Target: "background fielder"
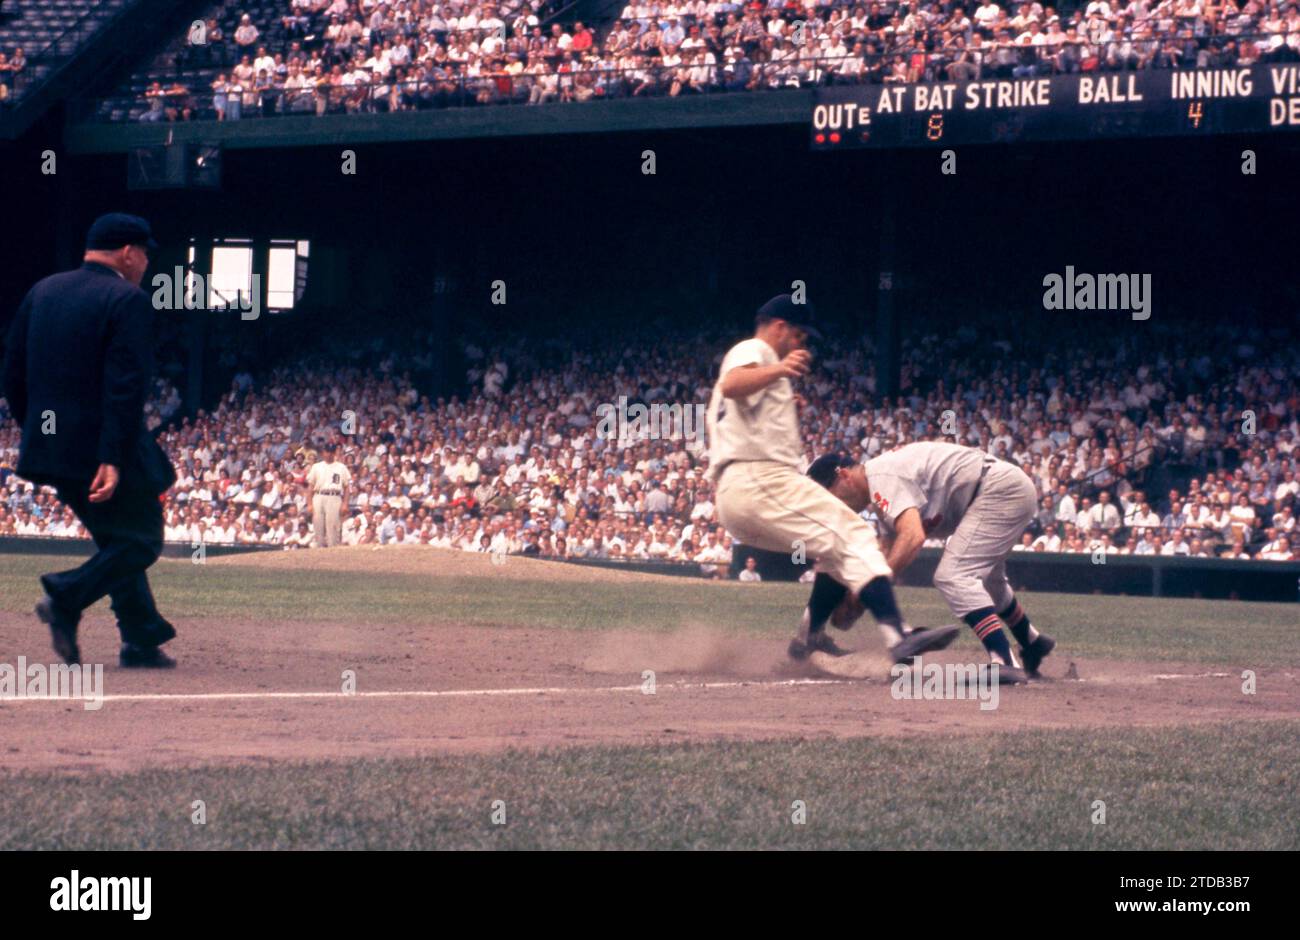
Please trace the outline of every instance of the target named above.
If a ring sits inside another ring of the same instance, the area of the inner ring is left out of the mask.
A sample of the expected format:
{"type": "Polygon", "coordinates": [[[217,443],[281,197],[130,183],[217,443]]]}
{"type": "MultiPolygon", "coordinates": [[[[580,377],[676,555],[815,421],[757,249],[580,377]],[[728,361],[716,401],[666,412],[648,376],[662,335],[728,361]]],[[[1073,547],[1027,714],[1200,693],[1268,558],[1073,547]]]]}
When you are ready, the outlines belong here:
{"type": "Polygon", "coordinates": [[[322,447],[323,458],[311,466],[306,477],[306,482],[309,488],[313,515],[313,541],[315,547],[332,547],[341,544],[341,512],[347,488],[351,481],[351,475],[346,465],[336,459],[337,445],[331,441],[322,447]]]}
{"type": "Polygon", "coordinates": [[[800,543],[819,568],[801,626],[789,647],[791,657],[801,660],[814,651],[843,655],[822,628],[850,590],[876,619],[896,662],[925,651],[946,645],[958,632],[957,628],[909,633],[894,598],[888,563],[878,548],[874,531],[864,520],[800,472],[801,448],[797,409],[791,380],[807,374],[812,356],[803,347],[808,335],[816,336],[813,308],[784,294],[773,298],[757,312],[755,337],[736,344],[724,357],[708,408],[709,473],[716,486],[718,518],[727,530],[745,544],[773,551],[792,552],[800,543]]]}
{"type": "Polygon", "coordinates": [[[1037,499],[1031,479],[1018,467],[969,447],[942,442],[911,443],[859,465],[843,454],[822,455],[810,466],[808,474],[859,513],[872,504],[886,530],[894,536],[887,560],[895,575],[910,564],[926,538],[948,538],[933,581],[953,612],[971,627],[994,661],[1008,667],[999,671],[1003,682],[1023,680],[1002,627],[1005,622],[1021,645],[1020,654],[1027,674],[1037,675],[1040,664],[1055,646],[1054,640],[1034,628],[1015,597],[1006,575],[1005,560],[1034,515],[1037,499]]]}

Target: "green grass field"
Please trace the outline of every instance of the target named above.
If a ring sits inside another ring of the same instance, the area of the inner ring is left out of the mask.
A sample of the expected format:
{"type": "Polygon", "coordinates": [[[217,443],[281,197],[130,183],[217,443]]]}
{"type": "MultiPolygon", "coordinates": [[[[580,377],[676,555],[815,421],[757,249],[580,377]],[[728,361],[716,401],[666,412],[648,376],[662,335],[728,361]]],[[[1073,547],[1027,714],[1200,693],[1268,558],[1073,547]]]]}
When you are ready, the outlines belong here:
{"type": "MultiPolygon", "coordinates": [[[[1300,723],[1299,719],[1129,729],[1097,728],[976,735],[608,746],[386,760],[166,769],[86,776],[0,770],[0,848],[116,848],[613,848],[1300,849],[1300,723]],[[191,823],[191,803],[200,798],[209,806],[206,825],[191,823]],[[505,803],[506,825],[490,821],[495,800],[505,803]],[[1092,823],[1095,800],[1106,802],[1106,823],[1092,823]],[[806,823],[791,821],[796,799],[806,805],[806,823]]],[[[487,629],[508,623],[593,631],[620,628],[669,631],[691,622],[763,637],[785,636],[807,589],[793,585],[721,585],[683,580],[643,583],[547,581],[518,569],[501,581],[481,576],[265,569],[227,565],[162,564],[153,577],[160,605],[177,619],[222,617],[369,622],[457,621],[487,629]]],[[[1281,667],[1300,666],[1294,605],[1035,594],[1022,598],[1035,621],[1080,657],[1232,665],[1247,659],[1281,667]]],[[[63,565],[50,558],[8,557],[0,573],[0,610],[26,612],[36,573],[63,565]]],[[[900,597],[915,622],[946,622],[946,611],[933,591],[904,589],[900,597]]]]}
{"type": "MultiPolygon", "coordinates": [[[[792,584],[713,584],[685,579],[664,579],[653,583],[601,582],[584,584],[513,577],[497,582],[480,576],[440,575],[432,565],[429,574],[403,574],[366,571],[280,570],[242,566],[160,563],[151,574],[160,607],[177,621],[190,617],[316,620],[367,622],[422,622],[431,618],[487,627],[503,624],[594,630],[622,628],[655,631],[702,623],[719,629],[774,637],[788,634],[793,626],[791,611],[800,609],[808,588],[792,584]]],[[[1226,665],[1265,660],[1275,666],[1300,666],[1300,616],[1295,605],[1262,603],[1035,593],[1021,597],[1033,621],[1079,656],[1226,665]]],[[[72,560],[27,556],[8,556],[0,573],[0,609],[27,613],[37,597],[35,579],[42,572],[75,564],[72,560]]],[[[934,590],[904,587],[898,592],[904,611],[915,624],[951,623],[951,615],[934,590]]],[[[959,642],[975,647],[974,639],[964,634],[959,642]]]]}
{"type": "Polygon", "coordinates": [[[1124,732],[1038,732],[907,741],[874,739],[572,749],[544,752],[511,751],[495,755],[101,775],[89,787],[83,778],[23,774],[7,776],[0,820],[0,849],[271,849],[647,848],[1214,849],[1300,849],[1300,810],[1296,797],[1300,759],[1299,721],[1124,732]],[[205,825],[191,822],[191,804],[201,798],[209,808],[205,825]],[[492,824],[493,802],[504,801],[505,824],[492,824]],[[1105,824],[1093,823],[1095,800],[1106,803],[1105,824]],[[805,823],[793,822],[795,800],[805,803],[805,823]],[[1161,762],[1160,780],[1151,780],[1154,759],[1161,762]],[[152,794],[142,811],[139,794],[152,794]]]}

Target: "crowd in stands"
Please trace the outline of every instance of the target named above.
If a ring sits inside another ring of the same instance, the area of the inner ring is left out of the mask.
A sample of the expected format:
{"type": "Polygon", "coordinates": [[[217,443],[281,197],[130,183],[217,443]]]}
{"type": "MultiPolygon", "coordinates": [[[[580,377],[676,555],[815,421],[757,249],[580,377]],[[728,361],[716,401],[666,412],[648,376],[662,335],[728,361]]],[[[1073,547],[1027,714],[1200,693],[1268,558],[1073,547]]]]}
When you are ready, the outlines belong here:
{"type": "Polygon", "coordinates": [[[606,29],[548,23],[540,0],[452,0],[442,3],[419,0],[291,0],[271,39],[246,14],[229,37],[214,19],[207,25],[204,43],[188,45],[180,61],[204,85],[156,81],[146,91],[145,121],[260,115],[416,110],[468,104],[525,103],[868,83],[876,84],[1028,77],[1099,70],[1246,66],[1261,62],[1300,61],[1300,4],[1295,0],[1088,0],[1066,13],[1037,2],[953,2],[778,0],[744,3],[704,0],[629,3],[606,29]]]}
{"type": "MultiPolygon", "coordinates": [[[[324,442],[334,440],[353,475],[343,529],[344,544],[440,547],[501,554],[691,562],[709,576],[726,576],[733,545],[717,521],[704,441],[685,417],[611,433],[600,406],[619,402],[706,403],[726,337],[659,341],[611,343],[600,348],[518,343],[489,351],[468,345],[468,396],[429,400],[409,378],[430,364],[428,346],[414,340],[304,358],[257,377],[241,371],[213,409],[177,419],[180,395],[161,379],[147,419],[176,464],[179,480],[165,497],[166,537],[171,542],[309,547],[314,542],[304,477],[324,442]]],[[[1061,334],[1054,349],[981,343],[972,328],[927,336],[904,346],[903,395],[877,400],[869,345],[845,340],[801,385],[805,459],[836,449],[862,460],[914,440],[952,439],[1019,463],[1036,483],[1042,507],[1024,537],[1023,550],[1298,560],[1296,518],[1300,494],[1300,346],[1226,327],[1166,331],[1156,327],[1124,338],[1061,334]],[[1187,483],[1161,493],[1147,490],[1172,468],[1185,468],[1187,483]]],[[[51,494],[15,476],[18,428],[0,413],[0,534],[85,537],[76,520],[51,494]]]]}
{"type": "Polygon", "coordinates": [[[24,49],[20,46],[14,46],[11,54],[7,55],[0,50],[0,106],[11,98],[13,88],[19,76],[26,69],[27,61],[24,49]]]}

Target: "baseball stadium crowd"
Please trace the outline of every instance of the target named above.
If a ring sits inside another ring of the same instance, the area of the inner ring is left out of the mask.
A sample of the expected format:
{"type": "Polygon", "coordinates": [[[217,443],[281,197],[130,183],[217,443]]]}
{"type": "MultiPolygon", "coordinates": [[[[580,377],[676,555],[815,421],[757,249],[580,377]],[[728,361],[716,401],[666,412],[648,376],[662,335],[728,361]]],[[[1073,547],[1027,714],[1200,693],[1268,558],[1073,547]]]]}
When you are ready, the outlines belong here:
{"type": "Polygon", "coordinates": [[[27,66],[26,54],[22,46],[14,46],[10,55],[0,50],[0,104],[5,103],[11,97],[11,89],[17,79],[27,66]]]}
{"type": "MultiPolygon", "coordinates": [[[[352,477],[343,509],[342,543],[354,545],[436,546],[485,553],[690,562],[708,576],[727,577],[733,545],[717,521],[702,434],[690,419],[693,403],[706,403],[725,338],[667,339],[662,333],[595,346],[519,341],[489,350],[466,344],[468,395],[429,400],[409,377],[430,365],[430,339],[319,352],[256,376],[242,370],[214,408],[179,418],[180,395],[161,379],[147,417],[176,466],[179,479],[165,497],[166,539],[171,542],[309,547],[317,542],[304,478],[326,442],[335,441],[352,477]],[[661,422],[604,420],[622,396],[631,402],[683,405],[661,422]]],[[[1042,508],[1024,535],[1022,550],[1207,556],[1298,561],[1296,516],[1300,490],[1300,346],[1227,326],[1175,331],[1155,326],[1123,338],[1060,330],[1042,342],[986,343],[969,327],[904,344],[901,397],[879,402],[868,341],[844,341],[799,385],[807,460],[832,449],[863,459],[915,440],[952,439],[1021,464],[1037,486],[1042,508]]],[[[0,406],[0,535],[85,537],[77,521],[51,494],[15,476],[18,430],[0,406]]]]}
{"type": "Polygon", "coordinates": [[[290,0],[269,23],[242,13],[228,36],[215,16],[203,27],[202,41],[177,44],[175,78],[134,82],[133,115],[144,121],[430,109],[458,105],[550,102],[867,83],[880,84],[1013,78],[1108,70],[1206,68],[1300,61],[1300,5],[1294,0],[1096,0],[1060,6],[981,0],[939,2],[823,0],[675,0],[628,3],[617,19],[603,26],[552,22],[542,0],[388,0],[290,0]]]}

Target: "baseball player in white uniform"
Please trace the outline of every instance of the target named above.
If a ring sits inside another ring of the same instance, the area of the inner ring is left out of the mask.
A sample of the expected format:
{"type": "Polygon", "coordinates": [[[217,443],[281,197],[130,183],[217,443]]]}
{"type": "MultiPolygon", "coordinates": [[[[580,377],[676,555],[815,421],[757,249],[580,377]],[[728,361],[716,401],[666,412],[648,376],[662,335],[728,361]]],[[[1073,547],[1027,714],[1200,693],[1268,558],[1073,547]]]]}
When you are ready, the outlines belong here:
{"type": "Polygon", "coordinates": [[[861,512],[871,505],[892,540],[886,560],[895,575],[908,567],[926,538],[948,539],[933,581],[953,612],[971,627],[999,668],[999,682],[1016,683],[1038,674],[1040,664],[1056,645],[1054,639],[1036,630],[1016,599],[1006,576],[1005,561],[1036,512],[1037,498],[1032,481],[1019,467],[969,447],[943,442],[923,442],[906,445],[860,464],[841,454],[821,455],[809,468],[808,475],[836,495],[853,511],[861,512]],[[1013,655],[1002,625],[1006,624],[1019,642],[1023,672],[1013,655]]]}
{"type": "Polygon", "coordinates": [[[795,396],[791,381],[808,373],[811,355],[804,347],[808,335],[817,336],[814,309],[785,294],[773,298],[757,312],[755,336],[736,344],[724,357],[708,408],[709,474],[715,484],[718,518],[734,538],[750,546],[778,552],[796,552],[801,544],[807,557],[817,560],[817,574],[801,625],[788,649],[792,659],[804,659],[816,650],[837,656],[845,654],[823,630],[831,615],[850,591],[874,615],[895,662],[909,661],[917,654],[948,645],[960,629],[915,630],[906,625],[896,605],[889,566],[868,523],[800,471],[801,446],[795,396]]]}
{"type": "Polygon", "coordinates": [[[351,481],[351,474],[347,467],[336,459],[337,446],[332,442],[324,444],[322,459],[312,465],[306,477],[313,514],[314,547],[331,547],[341,544],[341,510],[347,487],[351,481]]]}

